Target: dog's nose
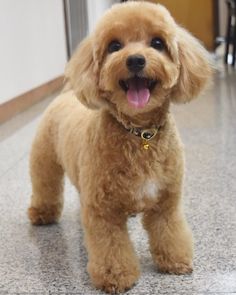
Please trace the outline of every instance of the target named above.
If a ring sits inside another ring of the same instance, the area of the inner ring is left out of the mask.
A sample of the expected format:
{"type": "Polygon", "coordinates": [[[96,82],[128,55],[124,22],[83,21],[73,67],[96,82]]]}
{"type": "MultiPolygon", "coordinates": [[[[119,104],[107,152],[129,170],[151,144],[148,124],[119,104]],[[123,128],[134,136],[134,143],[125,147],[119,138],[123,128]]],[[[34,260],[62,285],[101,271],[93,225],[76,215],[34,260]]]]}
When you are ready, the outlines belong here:
{"type": "Polygon", "coordinates": [[[138,55],[131,55],[127,58],[126,63],[127,66],[130,72],[136,73],[140,71],[145,67],[146,61],[144,56],[140,55],[136,54],[138,55]]]}

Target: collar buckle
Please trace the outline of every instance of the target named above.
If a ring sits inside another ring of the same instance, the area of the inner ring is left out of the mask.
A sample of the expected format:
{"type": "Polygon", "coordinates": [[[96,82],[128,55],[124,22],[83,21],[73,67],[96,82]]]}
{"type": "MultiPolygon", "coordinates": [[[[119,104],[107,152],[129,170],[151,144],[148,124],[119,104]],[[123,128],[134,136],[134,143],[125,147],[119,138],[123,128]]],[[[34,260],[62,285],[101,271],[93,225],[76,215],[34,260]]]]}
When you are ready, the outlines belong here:
{"type": "Polygon", "coordinates": [[[148,141],[152,139],[156,136],[158,129],[156,128],[152,128],[150,129],[146,129],[141,132],[141,138],[144,140],[148,141]]]}
{"type": "Polygon", "coordinates": [[[144,150],[148,150],[150,146],[149,141],[153,139],[157,134],[158,132],[161,128],[161,126],[157,127],[155,127],[147,129],[142,129],[138,127],[133,127],[129,129],[127,129],[128,131],[136,136],[140,137],[142,140],[142,146],[144,150]]]}
{"type": "Polygon", "coordinates": [[[144,150],[148,150],[150,146],[149,143],[149,141],[155,137],[158,131],[158,129],[156,128],[152,128],[150,129],[146,129],[141,132],[142,144],[144,150]]]}

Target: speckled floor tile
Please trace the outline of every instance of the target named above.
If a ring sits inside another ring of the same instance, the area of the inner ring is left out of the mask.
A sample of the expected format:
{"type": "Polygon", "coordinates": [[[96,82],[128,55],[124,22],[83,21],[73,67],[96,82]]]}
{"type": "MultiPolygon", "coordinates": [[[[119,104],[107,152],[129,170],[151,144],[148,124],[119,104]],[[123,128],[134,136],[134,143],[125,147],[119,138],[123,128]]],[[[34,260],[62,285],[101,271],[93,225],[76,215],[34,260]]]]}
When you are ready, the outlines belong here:
{"type": "MultiPolygon", "coordinates": [[[[129,230],[141,262],[142,272],[141,278],[135,287],[126,293],[130,295],[141,294],[182,294],[195,295],[212,294],[223,295],[236,294],[236,130],[236,72],[222,72],[217,75],[214,86],[211,91],[190,104],[182,106],[173,106],[173,111],[183,140],[185,144],[186,155],[185,204],[187,216],[193,230],[195,239],[195,249],[194,270],[193,274],[184,276],[166,275],[158,273],[152,262],[148,249],[146,233],[141,226],[139,217],[129,219],[129,230]]],[[[83,245],[83,235],[80,222],[79,200],[76,192],[69,182],[66,183],[65,206],[61,221],[58,225],[39,227],[33,227],[29,224],[26,213],[31,191],[28,173],[28,155],[31,142],[38,122],[41,109],[38,105],[26,114],[22,114],[12,121],[0,126],[0,279],[0,294],[104,294],[92,288],[86,269],[87,258],[85,249],[83,245]],[[31,119],[27,121],[26,117],[31,119]]]]}

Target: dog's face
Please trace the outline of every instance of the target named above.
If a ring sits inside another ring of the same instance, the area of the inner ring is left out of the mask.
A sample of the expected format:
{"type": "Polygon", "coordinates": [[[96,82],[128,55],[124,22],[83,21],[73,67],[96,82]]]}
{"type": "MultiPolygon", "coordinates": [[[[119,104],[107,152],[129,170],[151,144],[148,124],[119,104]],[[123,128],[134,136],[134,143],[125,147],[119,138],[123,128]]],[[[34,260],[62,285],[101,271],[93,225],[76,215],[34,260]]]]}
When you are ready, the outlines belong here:
{"type": "Polygon", "coordinates": [[[190,34],[178,26],[168,12],[163,6],[144,2],[130,2],[128,3],[115,5],[106,13],[98,24],[94,33],[83,42],[68,65],[66,74],[78,98],[89,107],[100,106],[105,102],[112,103],[118,111],[130,116],[151,111],[162,105],[167,98],[179,102],[185,102],[196,96],[205,85],[211,73],[211,69],[206,51],[202,47],[190,34]]]}
{"type": "Polygon", "coordinates": [[[169,90],[176,84],[179,73],[179,63],[177,57],[177,44],[175,38],[176,34],[175,23],[166,10],[161,7],[150,5],[145,5],[144,10],[142,5],[135,3],[131,3],[128,5],[120,5],[115,7],[108,13],[104,16],[95,33],[97,37],[95,41],[95,47],[98,48],[98,58],[100,62],[99,84],[99,88],[108,93],[108,97],[116,106],[120,111],[127,114],[134,113],[146,112],[162,104],[169,90]]]}

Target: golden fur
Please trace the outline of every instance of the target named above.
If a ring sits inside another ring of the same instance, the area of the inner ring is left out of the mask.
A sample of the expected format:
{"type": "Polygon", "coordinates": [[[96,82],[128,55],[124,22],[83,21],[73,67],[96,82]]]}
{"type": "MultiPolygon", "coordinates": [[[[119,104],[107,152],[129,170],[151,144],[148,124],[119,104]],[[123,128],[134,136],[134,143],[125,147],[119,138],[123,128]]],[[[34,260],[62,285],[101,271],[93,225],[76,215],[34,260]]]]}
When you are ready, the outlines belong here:
{"type": "Polygon", "coordinates": [[[192,272],[193,245],[191,232],[185,219],[181,204],[184,167],[183,148],[173,119],[169,111],[170,102],[184,103],[191,100],[206,86],[212,72],[207,53],[195,38],[182,28],[177,25],[167,10],[162,6],[144,2],[129,2],[125,4],[116,4],[106,13],[98,24],[94,33],[83,41],[66,67],[66,90],[48,108],[40,125],[32,147],[30,167],[33,191],[31,205],[28,212],[32,224],[47,224],[59,221],[63,206],[63,180],[65,171],[80,193],[82,221],[85,233],[85,240],[89,258],[88,271],[95,286],[111,293],[124,291],[132,286],[138,279],[140,272],[138,260],[127,231],[126,221],[130,214],[143,213],[143,224],[149,235],[150,249],[154,261],[160,271],[178,274],[192,272]],[[118,80],[131,77],[126,65],[126,59],[131,54],[142,54],[148,61],[143,73],[147,76],[160,81],[152,92],[150,100],[144,108],[135,108],[128,105],[125,93],[119,85],[118,80]],[[150,150],[144,150],[141,143],[141,138],[130,133],[125,129],[136,126],[147,128],[157,125],[162,126],[156,137],[150,141],[150,150]],[[166,49],[160,52],[150,46],[150,39],[156,36],[160,37],[165,41],[166,49]],[[113,39],[122,41],[124,47],[117,52],[107,53],[107,46],[113,39]]]}

